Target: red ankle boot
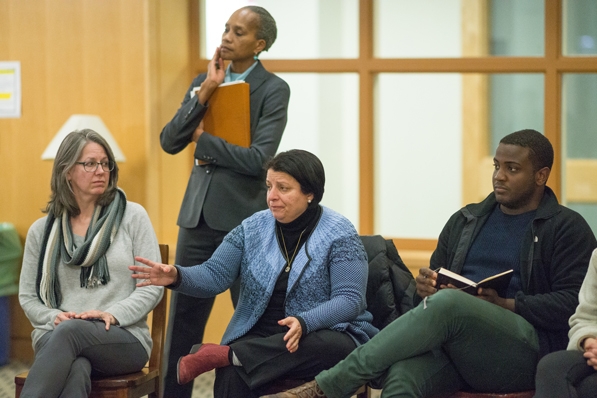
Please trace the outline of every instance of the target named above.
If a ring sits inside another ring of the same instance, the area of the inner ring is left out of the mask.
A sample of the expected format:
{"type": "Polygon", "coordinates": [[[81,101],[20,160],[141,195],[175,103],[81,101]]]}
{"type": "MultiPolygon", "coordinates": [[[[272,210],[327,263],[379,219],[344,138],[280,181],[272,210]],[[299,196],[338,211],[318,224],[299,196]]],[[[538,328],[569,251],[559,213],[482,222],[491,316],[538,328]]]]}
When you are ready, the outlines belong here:
{"type": "Polygon", "coordinates": [[[230,365],[229,356],[230,346],[206,343],[208,344],[197,344],[193,346],[189,354],[179,359],[177,366],[177,380],[179,384],[186,384],[205,372],[218,368],[230,365]]]}

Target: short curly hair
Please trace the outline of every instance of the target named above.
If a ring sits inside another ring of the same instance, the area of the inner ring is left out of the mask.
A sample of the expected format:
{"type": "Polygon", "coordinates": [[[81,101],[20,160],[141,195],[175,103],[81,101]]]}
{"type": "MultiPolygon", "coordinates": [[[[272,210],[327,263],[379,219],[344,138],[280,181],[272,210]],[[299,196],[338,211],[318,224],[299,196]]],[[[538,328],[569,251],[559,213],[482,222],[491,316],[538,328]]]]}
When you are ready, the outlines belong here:
{"type": "Polygon", "coordinates": [[[529,157],[533,165],[534,171],[537,171],[545,167],[552,169],[554,158],[554,150],[549,140],[544,135],[537,131],[532,129],[523,129],[507,135],[500,140],[500,143],[519,146],[529,149],[529,157]]]}

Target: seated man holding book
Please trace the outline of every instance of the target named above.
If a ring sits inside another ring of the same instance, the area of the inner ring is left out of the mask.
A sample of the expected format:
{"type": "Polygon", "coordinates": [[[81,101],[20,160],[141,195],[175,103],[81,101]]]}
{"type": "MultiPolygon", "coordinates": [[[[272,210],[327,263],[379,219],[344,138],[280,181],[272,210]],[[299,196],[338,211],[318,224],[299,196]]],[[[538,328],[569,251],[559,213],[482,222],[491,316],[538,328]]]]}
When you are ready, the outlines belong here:
{"type": "Polygon", "coordinates": [[[314,381],[274,396],[279,397],[295,397],[306,396],[348,397],[363,384],[373,382],[383,388],[382,396],[414,396],[418,397],[447,396],[459,390],[505,393],[533,389],[536,364],[542,356],[552,351],[564,349],[567,344],[568,320],[578,304],[578,294],[592,251],[597,245],[595,236],[581,215],[559,204],[553,191],[546,186],[553,162],[553,149],[548,139],[535,130],[523,130],[508,135],[501,140],[494,157],[493,192],[481,203],[467,205],[452,216],[442,231],[428,268],[422,268],[417,277],[416,307],[387,326],[367,343],[357,348],[336,366],[317,375],[314,381]],[[478,287],[470,295],[451,284],[437,284],[439,268],[447,269],[473,281],[479,281],[511,269],[509,285],[500,291],[486,287],[478,287]]]}

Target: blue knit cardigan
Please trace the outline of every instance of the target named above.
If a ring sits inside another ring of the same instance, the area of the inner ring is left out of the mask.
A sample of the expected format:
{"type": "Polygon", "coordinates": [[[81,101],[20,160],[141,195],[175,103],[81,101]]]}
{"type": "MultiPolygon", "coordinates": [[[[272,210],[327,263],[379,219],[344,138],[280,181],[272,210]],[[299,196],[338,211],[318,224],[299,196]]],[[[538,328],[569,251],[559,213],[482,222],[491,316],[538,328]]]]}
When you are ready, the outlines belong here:
{"type": "MultiPolygon", "coordinates": [[[[345,217],[330,209],[322,206],[323,212],[314,230],[295,258],[289,276],[285,305],[286,316],[301,316],[307,325],[304,334],[325,328],[348,333],[358,345],[366,342],[379,331],[371,324],[372,316],[366,309],[366,291],[368,272],[367,256],[355,228],[345,217]]],[[[180,282],[175,290],[196,297],[212,297],[227,290],[240,274],[241,280],[240,295],[236,310],[223,336],[221,343],[228,344],[244,335],[255,325],[266,309],[278,277],[285,263],[275,232],[275,220],[269,210],[263,210],[246,219],[226,236],[211,258],[202,264],[191,267],[177,267],[180,274],[180,282]]]]}

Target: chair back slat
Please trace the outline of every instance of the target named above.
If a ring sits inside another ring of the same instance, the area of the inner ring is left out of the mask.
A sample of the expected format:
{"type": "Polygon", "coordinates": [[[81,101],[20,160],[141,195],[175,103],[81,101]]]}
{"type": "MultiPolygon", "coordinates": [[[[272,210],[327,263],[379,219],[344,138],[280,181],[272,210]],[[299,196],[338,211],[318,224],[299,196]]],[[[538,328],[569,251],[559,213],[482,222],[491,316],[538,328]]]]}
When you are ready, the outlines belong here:
{"type": "MultiPolygon", "coordinates": [[[[161,358],[165,339],[166,327],[165,329],[167,312],[167,291],[164,291],[163,297],[152,312],[152,324],[151,337],[153,342],[153,346],[149,362],[149,367],[161,369],[161,358]]],[[[168,264],[169,260],[169,246],[165,244],[159,244],[160,248],[161,260],[163,264],[168,264]]]]}

